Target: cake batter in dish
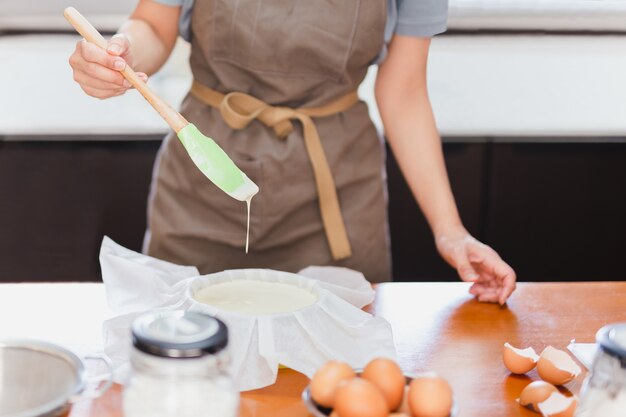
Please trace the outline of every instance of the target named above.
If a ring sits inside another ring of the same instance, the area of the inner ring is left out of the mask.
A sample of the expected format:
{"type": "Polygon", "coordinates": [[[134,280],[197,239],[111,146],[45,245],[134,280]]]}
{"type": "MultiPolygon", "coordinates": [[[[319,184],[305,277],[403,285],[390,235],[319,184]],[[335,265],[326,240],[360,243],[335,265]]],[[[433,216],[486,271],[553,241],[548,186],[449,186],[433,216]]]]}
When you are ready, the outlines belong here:
{"type": "Polygon", "coordinates": [[[256,315],[266,315],[290,313],[314,304],[317,300],[317,296],[311,292],[298,286],[274,282],[244,280],[240,281],[226,282],[205,286],[193,294],[193,298],[197,301],[223,310],[256,315]]]}

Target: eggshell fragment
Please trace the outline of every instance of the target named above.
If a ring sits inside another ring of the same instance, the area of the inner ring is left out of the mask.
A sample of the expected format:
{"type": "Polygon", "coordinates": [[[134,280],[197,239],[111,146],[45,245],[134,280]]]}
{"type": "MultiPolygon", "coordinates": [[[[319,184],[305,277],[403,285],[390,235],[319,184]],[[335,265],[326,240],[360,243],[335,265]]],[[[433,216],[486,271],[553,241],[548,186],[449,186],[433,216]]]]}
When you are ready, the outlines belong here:
{"type": "Polygon", "coordinates": [[[338,361],[329,361],[315,373],[311,381],[310,388],[311,396],[316,403],[324,407],[333,408],[334,403],[337,390],[342,383],[356,377],[354,370],[348,364],[338,361]]]}
{"type": "Polygon", "coordinates": [[[555,385],[562,385],[569,382],[581,373],[581,369],[575,362],[567,352],[548,346],[543,350],[537,363],[537,371],[539,375],[543,380],[555,385]]]}
{"type": "Polygon", "coordinates": [[[445,417],[449,416],[452,406],[452,391],[447,381],[433,374],[414,378],[409,387],[408,401],[411,412],[415,417],[445,417]]]}
{"type": "Polygon", "coordinates": [[[507,342],[504,344],[503,351],[503,361],[506,368],[511,372],[515,374],[525,374],[535,367],[539,357],[532,347],[530,347],[523,349],[515,348],[507,342]]]}
{"type": "Polygon", "coordinates": [[[520,405],[528,408],[536,412],[540,412],[538,408],[538,404],[546,400],[552,393],[559,391],[554,385],[544,381],[533,381],[524,388],[520,394],[518,401],[520,405]]]}
{"type": "Polygon", "coordinates": [[[367,380],[376,386],[383,394],[387,402],[389,411],[397,409],[402,401],[406,379],[397,363],[392,360],[384,358],[378,358],[371,361],[363,370],[361,377],[367,380]]]}
{"type": "Polygon", "coordinates": [[[573,417],[577,405],[577,401],[575,397],[567,397],[559,392],[554,392],[544,401],[538,404],[539,410],[544,417],[573,417]]]}
{"type": "Polygon", "coordinates": [[[353,378],[340,386],[336,394],[334,407],[339,417],[388,417],[389,412],[386,400],[384,396],[376,386],[367,380],[360,378],[353,378]]]}

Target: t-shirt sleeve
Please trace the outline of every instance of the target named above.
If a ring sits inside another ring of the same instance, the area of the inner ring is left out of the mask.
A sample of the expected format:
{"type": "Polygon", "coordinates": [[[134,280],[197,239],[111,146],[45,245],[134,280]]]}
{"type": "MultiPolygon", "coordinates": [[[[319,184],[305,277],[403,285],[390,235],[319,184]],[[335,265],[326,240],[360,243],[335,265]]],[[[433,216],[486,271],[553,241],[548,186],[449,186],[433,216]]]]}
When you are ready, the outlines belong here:
{"type": "Polygon", "coordinates": [[[170,6],[182,6],[182,8],[179,23],[179,32],[181,36],[185,40],[189,41],[191,37],[191,14],[193,7],[194,0],[152,0],[154,2],[170,6]]]}
{"type": "Polygon", "coordinates": [[[397,0],[398,19],[395,29],[395,33],[405,36],[424,37],[430,37],[445,32],[447,27],[448,5],[448,0],[397,0]]]}

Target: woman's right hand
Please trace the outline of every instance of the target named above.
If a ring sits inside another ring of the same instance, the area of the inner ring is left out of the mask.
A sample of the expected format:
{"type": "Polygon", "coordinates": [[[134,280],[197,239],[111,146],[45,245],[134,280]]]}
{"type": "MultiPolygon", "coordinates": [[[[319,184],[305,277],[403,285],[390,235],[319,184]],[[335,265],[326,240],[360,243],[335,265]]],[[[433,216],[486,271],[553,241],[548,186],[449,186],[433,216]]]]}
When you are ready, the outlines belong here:
{"type": "MultiPolygon", "coordinates": [[[[73,78],[88,95],[101,99],[122,95],[133,86],[120,74],[127,64],[133,66],[128,38],[121,33],[110,38],[106,51],[95,45],[83,40],[77,43],[75,50],[69,59],[69,63],[73,70],[73,78]]],[[[137,73],[143,80],[147,82],[147,75],[143,73],[137,73]]]]}

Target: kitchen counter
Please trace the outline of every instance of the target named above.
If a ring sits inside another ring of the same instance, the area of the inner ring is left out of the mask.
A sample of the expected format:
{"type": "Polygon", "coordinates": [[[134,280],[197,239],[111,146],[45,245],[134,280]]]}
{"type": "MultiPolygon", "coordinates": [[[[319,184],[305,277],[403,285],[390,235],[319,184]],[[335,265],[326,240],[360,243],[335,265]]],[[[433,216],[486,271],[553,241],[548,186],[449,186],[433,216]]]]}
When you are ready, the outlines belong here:
{"type": "MultiPolygon", "coordinates": [[[[515,400],[525,385],[532,379],[539,379],[533,370],[526,376],[511,376],[501,363],[502,344],[507,341],[516,346],[531,346],[539,351],[549,344],[563,350],[572,339],[581,342],[593,342],[596,331],[605,324],[626,321],[626,282],[597,282],[593,283],[521,283],[506,307],[475,302],[467,293],[468,283],[390,283],[377,286],[377,300],[369,307],[369,311],[388,320],[392,324],[400,365],[406,373],[437,371],[450,382],[459,405],[461,417],[488,415],[503,417],[514,416],[537,416],[516,404],[515,400]]],[[[41,337],[90,350],[97,349],[102,342],[99,333],[100,325],[110,314],[106,305],[103,284],[2,284],[0,288],[0,333],[4,336],[41,337]]],[[[304,417],[308,415],[300,399],[301,390],[307,385],[307,378],[288,369],[280,372],[278,382],[271,387],[242,394],[241,416],[304,417]]],[[[120,387],[116,386],[100,400],[82,402],[74,406],[69,417],[120,417],[120,387]]],[[[585,372],[565,387],[574,394],[578,394],[585,376],[585,372]]]]}

